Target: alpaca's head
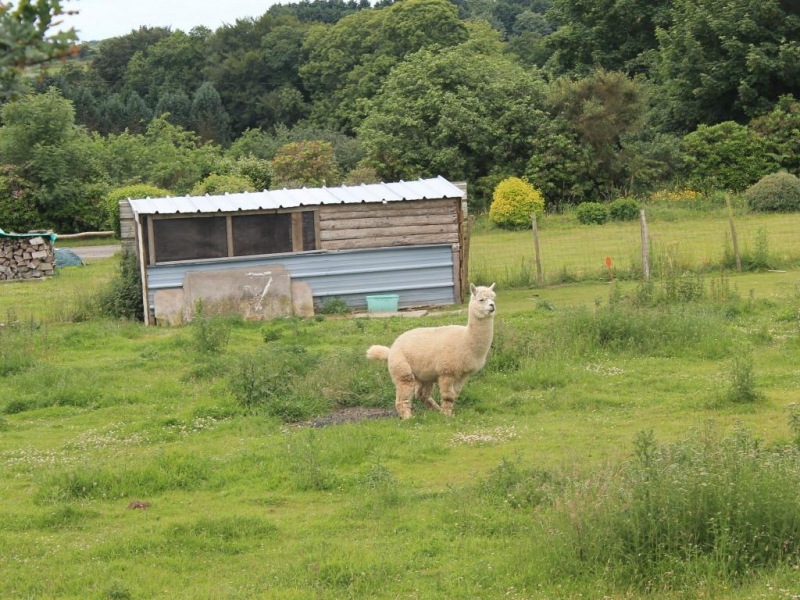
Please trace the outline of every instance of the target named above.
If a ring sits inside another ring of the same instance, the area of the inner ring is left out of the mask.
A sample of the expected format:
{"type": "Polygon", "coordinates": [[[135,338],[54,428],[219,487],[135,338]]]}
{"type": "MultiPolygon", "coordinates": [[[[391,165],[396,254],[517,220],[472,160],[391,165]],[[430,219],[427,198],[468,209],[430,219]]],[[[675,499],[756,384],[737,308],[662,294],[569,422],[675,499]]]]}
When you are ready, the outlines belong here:
{"type": "Polygon", "coordinates": [[[471,283],[470,286],[471,294],[471,298],[469,306],[469,312],[477,318],[483,319],[493,317],[496,311],[495,300],[496,295],[494,291],[494,283],[490,286],[476,286],[471,283]]]}

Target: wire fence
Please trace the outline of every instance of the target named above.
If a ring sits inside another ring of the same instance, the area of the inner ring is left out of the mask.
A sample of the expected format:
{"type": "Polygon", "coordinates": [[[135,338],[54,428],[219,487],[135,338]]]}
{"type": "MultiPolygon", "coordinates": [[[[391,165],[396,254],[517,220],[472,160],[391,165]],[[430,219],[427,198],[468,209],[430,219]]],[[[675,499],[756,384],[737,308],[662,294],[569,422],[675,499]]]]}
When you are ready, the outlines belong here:
{"type": "Polygon", "coordinates": [[[645,212],[646,237],[643,237],[643,221],[616,222],[599,225],[578,225],[543,219],[534,230],[514,232],[490,228],[480,222],[471,230],[469,254],[470,279],[477,281],[495,281],[507,287],[547,285],[588,280],[643,279],[648,266],[650,276],[657,277],[667,271],[700,273],[715,270],[736,270],[740,264],[742,270],[782,270],[800,267],[800,214],[744,214],[731,219],[717,216],[688,221],[649,220],[645,212]],[[539,250],[537,267],[536,238],[539,250]]]}

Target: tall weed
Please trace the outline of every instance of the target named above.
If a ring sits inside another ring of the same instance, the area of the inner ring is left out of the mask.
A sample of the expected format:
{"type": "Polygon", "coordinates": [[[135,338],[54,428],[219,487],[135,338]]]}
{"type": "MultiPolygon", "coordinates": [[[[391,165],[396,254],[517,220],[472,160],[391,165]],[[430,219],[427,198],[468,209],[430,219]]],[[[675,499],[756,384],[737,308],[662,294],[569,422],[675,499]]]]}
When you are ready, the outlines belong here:
{"type": "Polygon", "coordinates": [[[649,592],[687,588],[692,589],[698,580],[709,577],[734,584],[762,569],[769,569],[781,564],[795,564],[800,545],[800,505],[796,500],[800,491],[800,453],[795,446],[767,448],[742,429],[723,437],[708,427],[675,444],[658,445],[651,432],[640,433],[633,458],[616,473],[605,473],[590,481],[576,482],[572,490],[558,504],[554,515],[566,544],[560,559],[572,562],[575,569],[602,571],[614,577],[621,586],[630,584],[649,592]]]}
{"type": "Polygon", "coordinates": [[[239,405],[246,410],[258,412],[289,422],[298,421],[326,411],[329,407],[319,389],[311,389],[306,384],[306,377],[317,364],[317,359],[302,346],[291,346],[259,351],[241,359],[237,372],[229,381],[230,388],[239,405]]]}
{"type": "Polygon", "coordinates": [[[98,301],[100,313],[106,316],[142,321],[144,317],[144,307],[142,293],[142,282],[137,256],[133,253],[122,254],[120,260],[119,271],[113,280],[101,293],[98,301]]]}
{"type": "Polygon", "coordinates": [[[195,304],[195,314],[191,324],[191,328],[194,348],[198,353],[207,355],[224,353],[227,348],[232,325],[231,319],[221,316],[214,316],[210,317],[205,314],[202,300],[198,299],[195,304]]]}
{"type": "Polygon", "coordinates": [[[754,372],[754,362],[752,350],[748,348],[741,348],[734,352],[729,365],[729,370],[727,374],[728,386],[724,393],[724,399],[730,402],[737,403],[751,403],[763,398],[763,394],[756,389],[756,384],[754,372]]]}

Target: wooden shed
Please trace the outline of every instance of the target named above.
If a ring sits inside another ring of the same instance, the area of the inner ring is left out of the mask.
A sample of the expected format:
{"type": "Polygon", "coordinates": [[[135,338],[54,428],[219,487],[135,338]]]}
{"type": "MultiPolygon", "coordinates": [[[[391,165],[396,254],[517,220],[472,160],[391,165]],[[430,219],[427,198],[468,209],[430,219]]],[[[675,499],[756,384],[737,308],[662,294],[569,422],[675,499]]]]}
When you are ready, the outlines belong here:
{"type": "MultiPolygon", "coordinates": [[[[460,303],[467,281],[465,249],[466,187],[440,177],[414,181],[337,187],[307,188],[195,197],[133,199],[120,202],[123,249],[138,255],[142,276],[146,323],[160,322],[168,303],[172,303],[191,287],[188,282],[202,275],[221,277],[227,271],[253,277],[270,267],[285,270],[293,285],[305,286],[316,309],[332,298],[342,299],[354,310],[366,307],[368,295],[397,294],[400,308],[460,303]]],[[[249,291],[256,288],[249,282],[232,283],[229,278],[210,283],[201,294],[214,294],[216,289],[239,285],[249,291]]]]}

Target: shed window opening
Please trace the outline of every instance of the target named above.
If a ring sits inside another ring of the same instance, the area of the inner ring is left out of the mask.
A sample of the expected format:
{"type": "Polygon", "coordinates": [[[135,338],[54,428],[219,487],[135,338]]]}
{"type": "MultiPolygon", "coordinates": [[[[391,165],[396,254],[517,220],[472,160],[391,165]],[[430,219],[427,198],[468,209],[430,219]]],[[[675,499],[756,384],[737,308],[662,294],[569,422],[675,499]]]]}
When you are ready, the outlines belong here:
{"type": "Polygon", "coordinates": [[[194,218],[166,219],[153,219],[153,241],[155,249],[155,258],[157,262],[219,258],[227,256],[227,229],[225,217],[198,217],[194,218]]]}
{"type": "Polygon", "coordinates": [[[156,263],[166,262],[287,253],[316,250],[318,245],[315,211],[239,215],[204,217],[156,218],[152,220],[153,239],[145,241],[153,244],[152,252],[156,263]]]}
{"type": "Polygon", "coordinates": [[[292,215],[288,213],[280,214],[267,214],[236,216],[232,217],[233,247],[233,256],[239,256],[284,253],[293,251],[292,236],[292,215]]]}

